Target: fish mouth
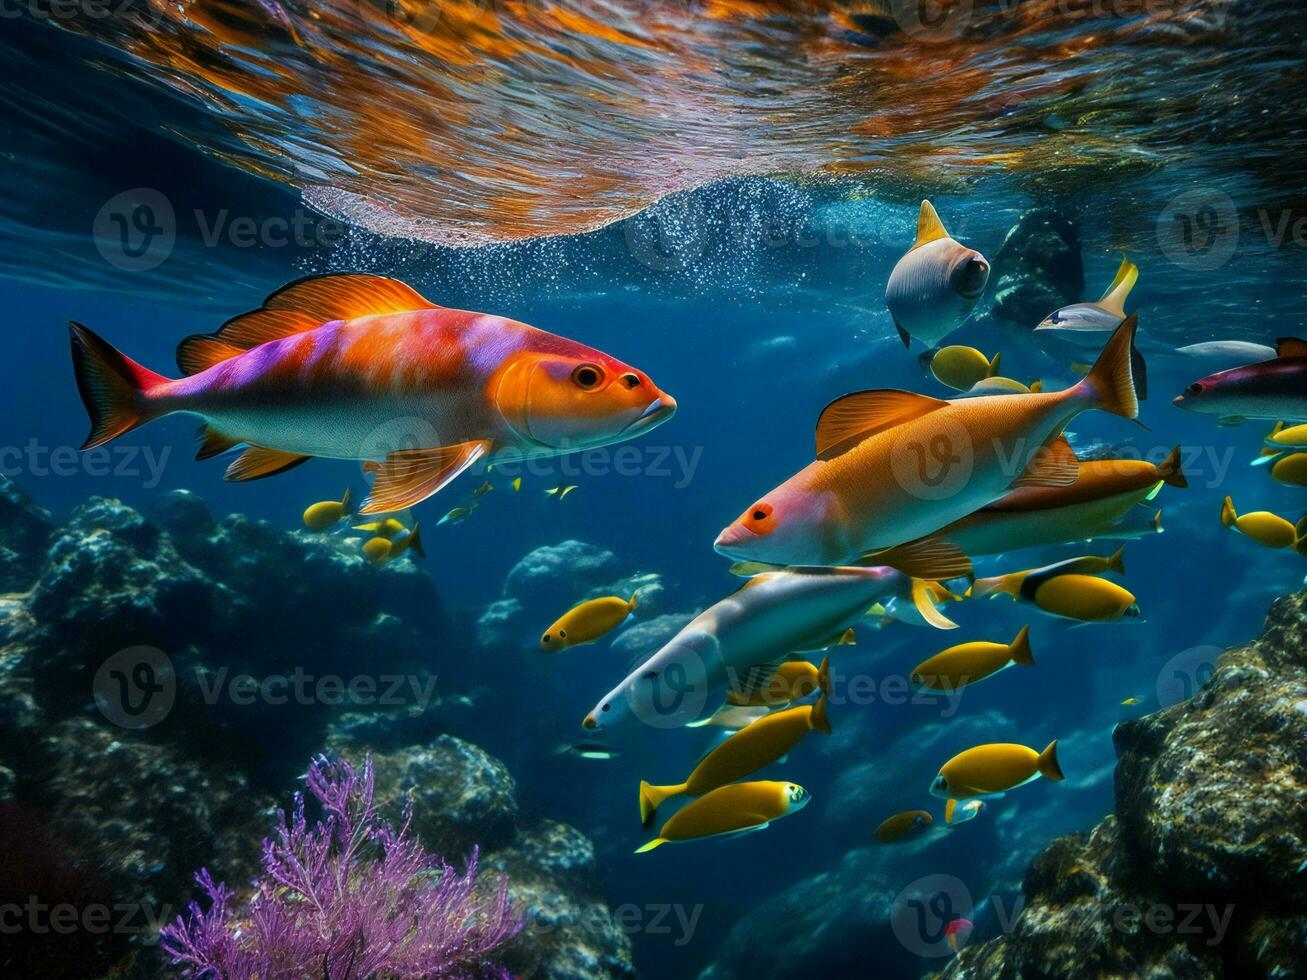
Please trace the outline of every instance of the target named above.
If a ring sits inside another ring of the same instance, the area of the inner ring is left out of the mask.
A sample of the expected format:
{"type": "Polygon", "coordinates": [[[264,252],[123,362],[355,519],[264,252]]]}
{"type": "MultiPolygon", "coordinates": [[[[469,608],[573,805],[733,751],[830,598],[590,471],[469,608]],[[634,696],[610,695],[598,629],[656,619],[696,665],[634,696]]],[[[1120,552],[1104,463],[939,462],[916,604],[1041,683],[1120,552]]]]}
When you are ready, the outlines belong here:
{"type": "Polygon", "coordinates": [[[675,399],[668,395],[662,394],[651,402],[638,417],[626,425],[622,431],[623,435],[644,430],[657,425],[669,418],[675,413],[677,406],[675,399]]]}
{"type": "Polygon", "coordinates": [[[1185,399],[1184,395],[1178,395],[1173,400],[1172,404],[1180,408],[1187,410],[1187,406],[1185,403],[1185,399]]]}
{"type": "Polygon", "coordinates": [[[731,525],[722,530],[714,541],[713,547],[716,552],[730,558],[738,558],[743,556],[731,550],[746,542],[753,533],[736,525],[731,525]]]}
{"type": "Polygon", "coordinates": [[[582,720],[582,727],[587,730],[592,731],[598,730],[600,726],[598,720],[594,714],[590,713],[582,720]]]}

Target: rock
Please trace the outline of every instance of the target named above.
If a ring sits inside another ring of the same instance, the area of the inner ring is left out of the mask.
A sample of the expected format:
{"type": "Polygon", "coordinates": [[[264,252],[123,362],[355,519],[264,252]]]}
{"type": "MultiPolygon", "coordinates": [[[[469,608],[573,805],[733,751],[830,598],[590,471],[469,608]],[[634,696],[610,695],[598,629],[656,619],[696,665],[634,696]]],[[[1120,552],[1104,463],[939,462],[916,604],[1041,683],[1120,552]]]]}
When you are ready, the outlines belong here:
{"type": "Polygon", "coordinates": [[[611,642],[610,648],[614,654],[632,661],[637,657],[653,653],[668,641],[682,628],[695,617],[696,612],[658,615],[649,620],[636,622],[622,630],[611,642]]]}
{"type": "Polygon", "coordinates": [[[44,563],[45,551],[54,526],[48,511],[36,505],[7,477],[0,475],[0,593],[18,592],[27,590],[38,577],[44,563]]]}
{"type": "Polygon", "coordinates": [[[1033,862],[1023,885],[1026,906],[1011,933],[962,951],[942,977],[1069,978],[1088,976],[1258,978],[1307,975],[1307,926],[1296,913],[1307,899],[1303,861],[1307,849],[1307,665],[1307,593],[1277,600],[1259,640],[1221,655],[1210,678],[1193,698],[1117,727],[1116,811],[1090,833],[1057,839],[1033,862]]]}
{"type": "Polygon", "coordinates": [[[570,538],[557,544],[539,547],[528,553],[510,571],[504,583],[504,597],[518,599],[533,606],[564,610],[594,589],[612,581],[620,575],[619,562],[613,552],[570,538]]]}
{"type": "Polygon", "coordinates": [[[994,258],[993,303],[989,313],[1000,323],[1028,331],[1034,328],[1045,316],[1064,305],[1080,301],[1085,288],[1083,264],[1078,226],[1049,209],[1037,209],[1024,213],[1009,231],[994,258]]]}
{"type": "Polygon", "coordinates": [[[476,625],[477,641],[481,647],[490,647],[511,643],[524,628],[522,603],[518,599],[510,598],[498,600],[485,607],[478,619],[476,625]]]}

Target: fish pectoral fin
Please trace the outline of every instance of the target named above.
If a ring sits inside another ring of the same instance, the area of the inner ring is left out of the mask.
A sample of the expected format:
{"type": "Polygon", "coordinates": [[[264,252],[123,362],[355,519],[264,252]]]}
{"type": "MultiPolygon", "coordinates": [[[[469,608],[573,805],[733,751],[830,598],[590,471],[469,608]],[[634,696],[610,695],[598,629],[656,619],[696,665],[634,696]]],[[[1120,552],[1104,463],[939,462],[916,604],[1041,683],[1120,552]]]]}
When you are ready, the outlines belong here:
{"type": "Polygon", "coordinates": [[[487,452],[491,445],[490,440],[474,440],[433,449],[405,450],[389,454],[377,473],[370,496],[360,509],[359,514],[384,513],[408,508],[436,493],[487,452]]]}
{"type": "Polygon", "coordinates": [[[757,575],[783,569],[783,565],[754,561],[741,561],[733,564],[729,570],[730,574],[742,577],[752,578],[757,575]]]}
{"type": "Polygon", "coordinates": [[[912,599],[918,611],[928,624],[938,629],[957,629],[958,625],[938,610],[934,603],[934,591],[930,587],[933,583],[920,579],[914,579],[912,583],[912,599]]]}
{"type": "Polygon", "coordinates": [[[259,446],[251,446],[232,462],[224,474],[224,480],[232,482],[245,482],[270,477],[287,471],[307,461],[312,457],[259,446]]]}
{"type": "Polygon", "coordinates": [[[896,389],[872,389],[848,394],[829,403],[819,417],[816,429],[816,457],[820,460],[828,460],[843,453],[871,435],[889,429],[947,406],[947,401],[896,389]]]}
{"type": "Polygon", "coordinates": [[[910,349],[911,343],[911,337],[908,331],[902,327],[895,318],[893,322],[896,330],[902,342],[905,349],[910,349]]]}
{"type": "Polygon", "coordinates": [[[197,437],[200,443],[195,460],[205,460],[226,452],[241,444],[242,440],[227,435],[206,424],[201,426],[197,433],[197,437]]]}
{"type": "Polygon", "coordinates": [[[889,549],[865,553],[856,564],[869,566],[882,565],[893,567],[914,579],[943,580],[964,577],[972,573],[973,567],[970,559],[953,543],[937,537],[928,537],[914,540],[889,549]]]}
{"type": "Polygon", "coordinates": [[[1026,487],[1063,487],[1073,485],[1079,478],[1079,460],[1065,436],[1059,435],[1035,451],[1031,460],[1021,475],[1011,486],[1015,488],[1026,487]]]}
{"type": "Polygon", "coordinates": [[[778,673],[779,663],[764,663],[751,666],[741,673],[735,676],[731,685],[731,691],[747,700],[766,688],[778,673]]]}

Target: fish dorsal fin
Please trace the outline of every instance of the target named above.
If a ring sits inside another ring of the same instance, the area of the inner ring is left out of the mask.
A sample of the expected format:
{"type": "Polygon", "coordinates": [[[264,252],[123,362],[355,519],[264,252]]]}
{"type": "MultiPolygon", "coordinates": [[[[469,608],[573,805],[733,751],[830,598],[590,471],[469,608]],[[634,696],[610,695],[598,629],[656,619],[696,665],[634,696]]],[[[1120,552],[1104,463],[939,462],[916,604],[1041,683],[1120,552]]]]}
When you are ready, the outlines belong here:
{"type": "Polygon", "coordinates": [[[212,335],[194,335],[181,341],[177,350],[177,364],[182,373],[187,376],[197,374],[214,365],[244,352],[245,348],[231,344],[212,335]]]}
{"type": "Polygon", "coordinates": [[[1065,436],[1060,435],[1035,451],[1026,469],[1012,485],[1013,488],[1026,487],[1065,487],[1076,483],[1079,478],[1079,460],[1065,436]]]}
{"type": "Polygon", "coordinates": [[[1112,282],[1099,300],[1098,305],[1107,311],[1121,317],[1125,316],[1124,303],[1139,277],[1138,267],[1127,258],[1123,256],[1122,261],[1112,282]]]}
{"type": "Polygon", "coordinates": [[[829,403],[819,417],[816,429],[816,457],[820,460],[830,459],[843,453],[867,437],[948,406],[947,401],[896,389],[874,389],[848,394],[829,403]]]}
{"type": "Polygon", "coordinates": [[[923,200],[920,207],[917,223],[916,237],[909,252],[934,241],[950,237],[932,204],[927,200],[923,200]]]}
{"type": "Polygon", "coordinates": [[[435,308],[432,304],[406,284],[387,277],[363,274],[329,274],[296,280],[270,295],[260,308],[234,317],[211,335],[196,335],[183,341],[178,350],[178,364],[186,374],[196,373],[187,366],[202,369],[236,354],[272,341],[313,330],[328,322],[372,315],[435,308]],[[224,351],[215,344],[225,345],[230,352],[218,357],[224,351]]]}
{"type": "Polygon", "coordinates": [[[1299,338],[1281,338],[1277,340],[1276,349],[1278,359],[1291,357],[1296,358],[1307,357],[1307,341],[1299,338]]]}

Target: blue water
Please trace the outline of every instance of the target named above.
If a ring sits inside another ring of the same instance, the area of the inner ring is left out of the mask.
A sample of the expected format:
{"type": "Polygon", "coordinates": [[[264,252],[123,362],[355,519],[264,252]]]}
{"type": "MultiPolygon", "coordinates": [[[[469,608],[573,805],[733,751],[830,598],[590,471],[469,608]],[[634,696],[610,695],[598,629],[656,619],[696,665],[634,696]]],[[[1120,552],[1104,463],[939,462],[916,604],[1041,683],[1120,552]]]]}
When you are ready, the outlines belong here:
{"type": "MultiPolygon", "coordinates": [[[[1038,746],[1059,737],[1066,783],[1037,782],[991,804],[975,823],[883,857],[878,867],[889,894],[929,873],[956,875],[978,897],[1015,894],[1028,860],[1058,834],[1089,829],[1112,808],[1112,726],[1173,696],[1174,658],[1195,647],[1221,648],[1253,639],[1270,601],[1303,583],[1303,557],[1263,548],[1219,525],[1221,498],[1298,520],[1304,493],[1249,467],[1269,424],[1225,427],[1169,404],[1188,381],[1181,368],[1154,367],[1141,427],[1105,415],[1076,420],[1072,442],[1153,454],[1184,446],[1189,489],[1162,488],[1165,533],[1127,543],[1128,584],[1144,613],[1138,622],[1073,628],[1001,600],[950,606],[963,638],[1007,639],[1029,621],[1038,668],[1009,671],[966,694],[954,715],[935,705],[882,702],[832,707],[833,737],[810,736],[777,771],[812,790],[813,805],[762,834],[636,856],[635,784],[679,780],[711,743],[701,731],[615,733],[612,762],[557,757],[552,750],[629,667],[601,642],[539,666],[532,635],[548,622],[523,625],[520,648],[487,660],[473,629],[481,609],[500,597],[506,575],[529,550],[575,538],[613,552],[625,572],[659,572],[665,587],[656,612],[695,612],[738,586],[710,542],[747,504],[809,462],[815,417],[833,397],[864,387],[902,387],[947,397],[902,348],[881,300],[885,278],[908,240],[925,190],[956,236],[993,258],[1010,226],[1031,206],[1050,207],[1079,223],[1087,298],[1095,298],[1126,251],[1143,272],[1129,303],[1152,338],[1171,347],[1219,338],[1261,341],[1307,333],[1302,244],[1267,241],[1258,208],[1299,213],[1231,158],[1051,193],[1027,173],[995,174],[924,190],[911,184],[736,178],[677,194],[637,216],[590,233],[458,250],[344,226],[332,246],[204,244],[203,233],[219,216],[328,222],[285,184],[260,178],[166,135],[179,113],[194,126],[204,113],[152,96],[142,82],[96,72],[73,84],[55,69],[75,64],[87,42],[22,20],[6,42],[9,91],[0,111],[8,173],[0,222],[0,288],[10,349],[0,365],[3,472],[59,519],[94,494],[146,509],[171,489],[196,491],[215,514],[242,513],[291,532],[307,503],[367,489],[356,463],[319,460],[274,479],[239,486],[222,482],[219,462],[192,462],[193,420],[172,417],[126,435],[94,458],[75,453],[87,426],[69,366],[65,322],[82,321],[145,365],[168,372],[180,338],[212,329],[298,275],[344,270],[393,274],[439,304],[506,315],[597,347],[645,370],[680,402],[675,418],[637,442],[639,473],[596,475],[591,462],[563,458],[527,474],[521,495],[501,484],[464,523],[435,526],[482,478],[479,469],[418,508],[429,557],[421,566],[459,626],[430,646],[433,672],[487,692],[454,731],[507,762],[529,811],[571,823],[596,842],[608,905],[700,907],[692,937],[635,931],[635,963],[644,977],[692,977],[709,964],[731,926],[765,900],[870,845],[876,824],[899,809],[939,809],[926,791],[939,763],[983,733],[1038,746]],[[1214,271],[1177,265],[1158,242],[1158,213],[1182,189],[1217,186],[1236,197],[1242,219],[1239,249],[1214,271]],[[166,260],[146,272],[117,269],[97,248],[91,229],[101,204],[131,188],[156,188],[175,210],[177,240],[166,260]],[[867,763],[876,769],[876,797],[859,796],[848,772],[867,763]],[[112,127],[96,120],[92,104],[115,92],[112,127]],[[579,489],[561,504],[541,491],[573,482],[579,489]]],[[[896,624],[832,655],[838,666],[883,682],[948,644],[929,630],[896,624]]],[[[1072,379],[1015,333],[982,323],[968,324],[949,340],[1003,353],[1005,374],[1060,385],[1072,379]]],[[[982,575],[1115,548],[1114,541],[984,558],[982,575]]],[[[802,950],[785,950],[794,968],[778,975],[803,976],[802,950]]],[[[996,928],[979,912],[980,939],[996,928]]],[[[942,964],[923,957],[918,973],[942,964]]]]}

